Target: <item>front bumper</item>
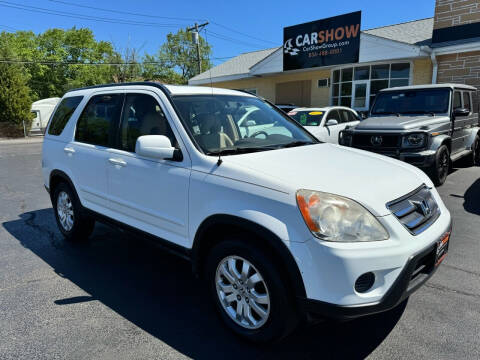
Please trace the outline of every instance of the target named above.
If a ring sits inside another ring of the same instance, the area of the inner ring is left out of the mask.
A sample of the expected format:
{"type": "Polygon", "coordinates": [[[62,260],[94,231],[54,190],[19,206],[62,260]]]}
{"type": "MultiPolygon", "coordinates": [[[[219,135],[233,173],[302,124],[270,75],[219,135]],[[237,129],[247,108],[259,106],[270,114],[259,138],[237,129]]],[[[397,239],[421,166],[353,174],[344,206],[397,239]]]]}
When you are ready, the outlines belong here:
{"type": "Polygon", "coordinates": [[[424,150],[415,152],[411,151],[398,151],[400,150],[393,151],[389,151],[378,149],[372,148],[368,148],[354,147],[361,150],[371,151],[378,154],[390,157],[403,161],[420,168],[428,168],[434,163],[436,154],[434,150],[424,150]]]}
{"type": "MultiPolygon", "coordinates": [[[[426,282],[436,271],[439,264],[445,255],[439,261],[437,255],[437,242],[411,256],[397,278],[389,289],[380,300],[368,303],[349,305],[340,305],[312,299],[304,298],[298,299],[300,308],[304,314],[308,314],[310,318],[330,318],[340,320],[347,320],[382,312],[387,311],[394,308],[407,298],[426,282]]],[[[448,233],[450,239],[451,229],[451,224],[448,233]]]]}

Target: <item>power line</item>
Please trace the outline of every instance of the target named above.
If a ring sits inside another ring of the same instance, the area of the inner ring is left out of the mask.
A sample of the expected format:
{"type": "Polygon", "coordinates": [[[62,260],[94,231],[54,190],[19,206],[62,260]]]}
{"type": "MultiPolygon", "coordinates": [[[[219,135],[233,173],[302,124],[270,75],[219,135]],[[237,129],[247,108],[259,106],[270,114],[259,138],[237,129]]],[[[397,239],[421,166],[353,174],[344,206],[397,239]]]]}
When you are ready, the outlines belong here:
{"type": "Polygon", "coordinates": [[[193,18],[170,17],[154,15],[131,12],[97,7],[85,5],[73,3],[65,1],[57,0],[48,0],[51,2],[60,3],[65,5],[96,10],[105,11],[105,12],[122,14],[126,15],[130,15],[149,18],[167,19],[171,20],[190,21],[205,21],[205,19],[193,18]]]}
{"type": "MultiPolygon", "coordinates": [[[[49,0],[50,2],[59,3],[66,5],[78,7],[103,11],[112,13],[116,13],[136,16],[148,18],[155,18],[186,21],[197,21],[195,20],[206,22],[206,19],[179,18],[175,17],[170,17],[160,16],[142,13],[130,12],[104,8],[96,7],[80,4],[73,3],[68,1],[58,0],[49,0]]],[[[259,38],[239,31],[217,22],[211,21],[211,23],[217,26],[229,31],[252,39],[266,43],[278,45],[277,43],[272,41],[259,38]]]]}
{"type": "Polygon", "coordinates": [[[14,27],[0,24],[0,28],[11,29],[9,30],[17,31],[21,31],[21,30],[14,27]]]}
{"type": "MultiPolygon", "coordinates": [[[[154,65],[163,65],[163,63],[158,61],[154,61],[150,62],[148,61],[131,63],[109,62],[99,62],[95,63],[89,62],[79,62],[57,61],[42,61],[30,60],[8,59],[0,59],[0,63],[25,64],[55,65],[75,65],[98,66],[110,65],[113,66],[131,66],[154,65]]],[[[213,57],[209,59],[216,60],[229,59],[234,56],[230,56],[228,57],[213,57]]],[[[162,60],[171,60],[166,58],[162,60]]],[[[209,60],[206,58],[202,60],[209,60]]]]}
{"type": "Polygon", "coordinates": [[[89,20],[110,23],[114,23],[126,25],[148,26],[159,27],[175,27],[175,28],[183,26],[182,24],[166,24],[158,23],[144,22],[122,19],[110,18],[102,17],[90,16],[74,13],[52,10],[44,8],[24,5],[20,5],[6,1],[0,1],[0,6],[5,7],[26,11],[37,13],[41,13],[60,16],[85,20],[89,20]]]}
{"type": "Polygon", "coordinates": [[[278,45],[278,43],[272,41],[259,38],[256,37],[239,31],[216,22],[212,21],[211,22],[212,24],[223,28],[227,30],[250,38],[255,40],[260,41],[267,43],[278,45]]]}
{"type": "Polygon", "coordinates": [[[231,43],[239,44],[253,48],[257,50],[263,50],[264,46],[257,44],[255,44],[248,42],[240,40],[214,32],[213,33],[210,29],[209,33],[212,37],[230,42],[231,43]]]}

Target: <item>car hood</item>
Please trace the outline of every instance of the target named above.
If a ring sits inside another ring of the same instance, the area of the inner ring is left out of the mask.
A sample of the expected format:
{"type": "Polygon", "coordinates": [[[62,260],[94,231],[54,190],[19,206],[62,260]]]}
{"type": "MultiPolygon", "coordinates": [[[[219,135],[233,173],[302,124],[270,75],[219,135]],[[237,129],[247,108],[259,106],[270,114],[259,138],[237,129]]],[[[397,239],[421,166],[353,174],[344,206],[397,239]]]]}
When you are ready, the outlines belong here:
{"type": "Polygon", "coordinates": [[[355,128],[359,130],[409,130],[421,127],[425,127],[449,121],[449,118],[445,116],[423,116],[386,116],[370,117],[360,122],[355,128]]]}
{"type": "Polygon", "coordinates": [[[357,201],[367,208],[376,216],[382,216],[390,214],[385,204],[414,190],[424,183],[429,186],[433,186],[427,176],[417,168],[403,162],[373,153],[337,145],[324,143],[283,149],[224,157],[222,165],[215,172],[219,175],[289,193],[294,193],[299,189],[308,189],[340,195],[357,201]]]}

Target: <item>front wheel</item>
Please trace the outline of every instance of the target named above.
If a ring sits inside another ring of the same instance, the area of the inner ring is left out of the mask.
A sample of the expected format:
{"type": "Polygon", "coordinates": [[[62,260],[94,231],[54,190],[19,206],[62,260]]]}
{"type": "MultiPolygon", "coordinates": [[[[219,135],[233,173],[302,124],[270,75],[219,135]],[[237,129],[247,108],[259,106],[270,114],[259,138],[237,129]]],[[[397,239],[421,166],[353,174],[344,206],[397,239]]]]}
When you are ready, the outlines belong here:
{"type": "Polygon", "coordinates": [[[448,174],[450,169],[450,153],[446,145],[441,145],[438,149],[436,153],[434,162],[429,170],[429,174],[432,180],[437,187],[443,185],[446,180],[448,174]]]}
{"type": "Polygon", "coordinates": [[[243,239],[225,240],[216,245],[211,251],[207,259],[205,279],[210,289],[211,296],[222,319],[226,325],[238,335],[248,340],[260,343],[278,340],[288,335],[295,327],[297,323],[296,312],[285,286],[285,279],[281,279],[281,273],[274,265],[272,260],[261,249],[251,245],[243,239]]]}

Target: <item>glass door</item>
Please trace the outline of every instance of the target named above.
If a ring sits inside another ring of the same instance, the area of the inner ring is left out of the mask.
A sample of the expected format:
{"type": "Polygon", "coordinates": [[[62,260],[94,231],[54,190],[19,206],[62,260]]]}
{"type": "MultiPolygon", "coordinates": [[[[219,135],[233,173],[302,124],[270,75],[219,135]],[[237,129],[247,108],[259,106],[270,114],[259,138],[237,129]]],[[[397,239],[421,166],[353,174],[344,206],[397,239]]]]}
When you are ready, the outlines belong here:
{"type": "Polygon", "coordinates": [[[368,111],[369,107],[370,81],[366,80],[364,81],[354,81],[353,85],[352,94],[352,100],[351,107],[356,110],[361,111],[368,111]]]}

